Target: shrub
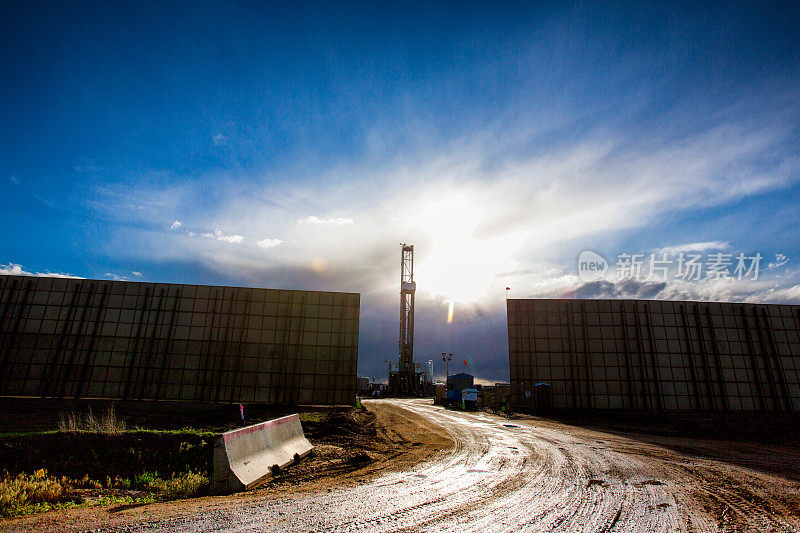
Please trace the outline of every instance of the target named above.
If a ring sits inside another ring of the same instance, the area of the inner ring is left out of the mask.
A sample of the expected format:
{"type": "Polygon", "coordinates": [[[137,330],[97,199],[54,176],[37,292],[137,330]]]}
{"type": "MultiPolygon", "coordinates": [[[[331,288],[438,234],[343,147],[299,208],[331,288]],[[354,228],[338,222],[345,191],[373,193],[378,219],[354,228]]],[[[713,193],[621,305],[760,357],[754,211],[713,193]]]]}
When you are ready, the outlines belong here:
{"type": "Polygon", "coordinates": [[[151,484],[155,482],[158,478],[156,473],[147,472],[143,472],[135,477],[131,483],[132,487],[137,488],[143,490],[148,490],[151,484]]]}
{"type": "Polygon", "coordinates": [[[209,481],[207,477],[191,472],[183,474],[175,475],[170,479],[166,480],[157,478],[149,484],[148,489],[159,493],[163,499],[177,499],[190,497],[198,494],[201,490],[205,488],[209,481]]]}
{"type": "Polygon", "coordinates": [[[63,477],[61,480],[48,476],[46,470],[42,469],[31,475],[21,474],[15,477],[10,477],[0,480],[0,516],[7,518],[32,512],[38,508],[50,506],[68,500],[67,494],[68,482],[63,477]]]}

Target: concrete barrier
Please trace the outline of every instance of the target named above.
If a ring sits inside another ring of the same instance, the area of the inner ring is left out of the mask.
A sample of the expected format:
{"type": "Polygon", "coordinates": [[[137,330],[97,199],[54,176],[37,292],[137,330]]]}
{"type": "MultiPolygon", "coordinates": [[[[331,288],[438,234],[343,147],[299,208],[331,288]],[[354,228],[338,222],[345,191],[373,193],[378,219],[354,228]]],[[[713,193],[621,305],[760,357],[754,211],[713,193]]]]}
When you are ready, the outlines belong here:
{"type": "Polygon", "coordinates": [[[249,489],[276,471],[309,454],[313,447],[304,435],[298,414],[295,414],[230,431],[220,435],[215,444],[213,463],[212,491],[218,494],[236,492],[249,489]]]}

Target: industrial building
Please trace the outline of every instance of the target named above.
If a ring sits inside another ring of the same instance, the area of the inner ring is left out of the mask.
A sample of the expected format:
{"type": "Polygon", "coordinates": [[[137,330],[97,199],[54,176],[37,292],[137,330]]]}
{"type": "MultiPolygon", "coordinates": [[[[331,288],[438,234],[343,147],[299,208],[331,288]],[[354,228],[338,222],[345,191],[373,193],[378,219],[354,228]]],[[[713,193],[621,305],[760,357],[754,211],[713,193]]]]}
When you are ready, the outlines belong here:
{"type": "Polygon", "coordinates": [[[78,399],[153,400],[236,403],[345,405],[355,401],[360,294],[348,293],[70,279],[0,275],[0,396],[78,399]]]}
{"type": "Polygon", "coordinates": [[[703,411],[732,412],[743,411],[784,412],[800,410],[800,306],[676,301],[615,300],[508,299],[507,304],[510,373],[513,404],[518,408],[536,410],[538,393],[546,392],[554,410],[592,409],[623,409],[633,411],[703,411]]]}

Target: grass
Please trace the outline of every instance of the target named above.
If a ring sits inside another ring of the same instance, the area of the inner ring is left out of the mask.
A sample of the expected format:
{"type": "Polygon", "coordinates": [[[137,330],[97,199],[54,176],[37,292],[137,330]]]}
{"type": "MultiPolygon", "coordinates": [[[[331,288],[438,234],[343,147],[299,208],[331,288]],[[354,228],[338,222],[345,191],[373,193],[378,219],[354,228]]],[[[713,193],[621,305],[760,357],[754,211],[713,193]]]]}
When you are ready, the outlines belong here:
{"type": "Polygon", "coordinates": [[[302,412],[298,415],[301,422],[313,422],[317,423],[322,422],[326,415],[326,413],[314,411],[315,412],[302,412]]]}
{"type": "Polygon", "coordinates": [[[105,485],[86,476],[80,480],[50,476],[42,469],[30,474],[21,474],[0,479],[0,518],[8,519],[47,511],[86,506],[146,503],[186,498],[203,494],[209,483],[208,477],[192,472],[176,474],[166,480],[155,473],[145,472],[132,479],[107,476],[105,485]],[[136,489],[149,493],[142,496],[133,497],[119,492],[128,489],[136,489]],[[80,493],[80,489],[93,489],[89,491],[98,494],[95,498],[87,499],[80,493]]]}
{"type": "Polygon", "coordinates": [[[24,437],[40,435],[55,434],[60,432],[57,430],[44,430],[40,431],[30,431],[8,432],[0,432],[0,441],[11,438],[18,437],[24,437]]]}
{"type": "Polygon", "coordinates": [[[62,415],[59,430],[26,434],[7,434],[0,436],[0,520],[60,509],[101,505],[138,504],[193,497],[207,492],[215,432],[194,429],[172,430],[127,429],[125,422],[118,419],[112,406],[99,418],[90,411],[83,415],[70,414],[62,415]]]}
{"type": "Polygon", "coordinates": [[[174,475],[169,479],[163,479],[156,476],[147,484],[147,490],[151,491],[159,495],[163,500],[183,499],[201,494],[208,485],[209,481],[207,477],[191,472],[174,475]]]}

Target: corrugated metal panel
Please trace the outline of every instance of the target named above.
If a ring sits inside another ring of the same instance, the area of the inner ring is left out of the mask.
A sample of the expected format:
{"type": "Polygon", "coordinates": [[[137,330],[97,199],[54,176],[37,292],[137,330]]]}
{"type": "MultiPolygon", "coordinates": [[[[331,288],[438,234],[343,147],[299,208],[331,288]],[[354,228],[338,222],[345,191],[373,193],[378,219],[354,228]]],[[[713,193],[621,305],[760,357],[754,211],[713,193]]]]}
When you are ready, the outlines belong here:
{"type": "Polygon", "coordinates": [[[346,293],[62,279],[13,276],[0,276],[0,395],[75,398],[141,399],[264,403],[349,404],[355,394],[360,294],[346,293]]]}
{"type": "Polygon", "coordinates": [[[543,381],[552,384],[553,407],[563,409],[695,410],[700,411],[792,411],[800,409],[800,306],[630,300],[508,300],[509,360],[514,403],[522,407],[532,405],[532,384],[543,381]]]}

